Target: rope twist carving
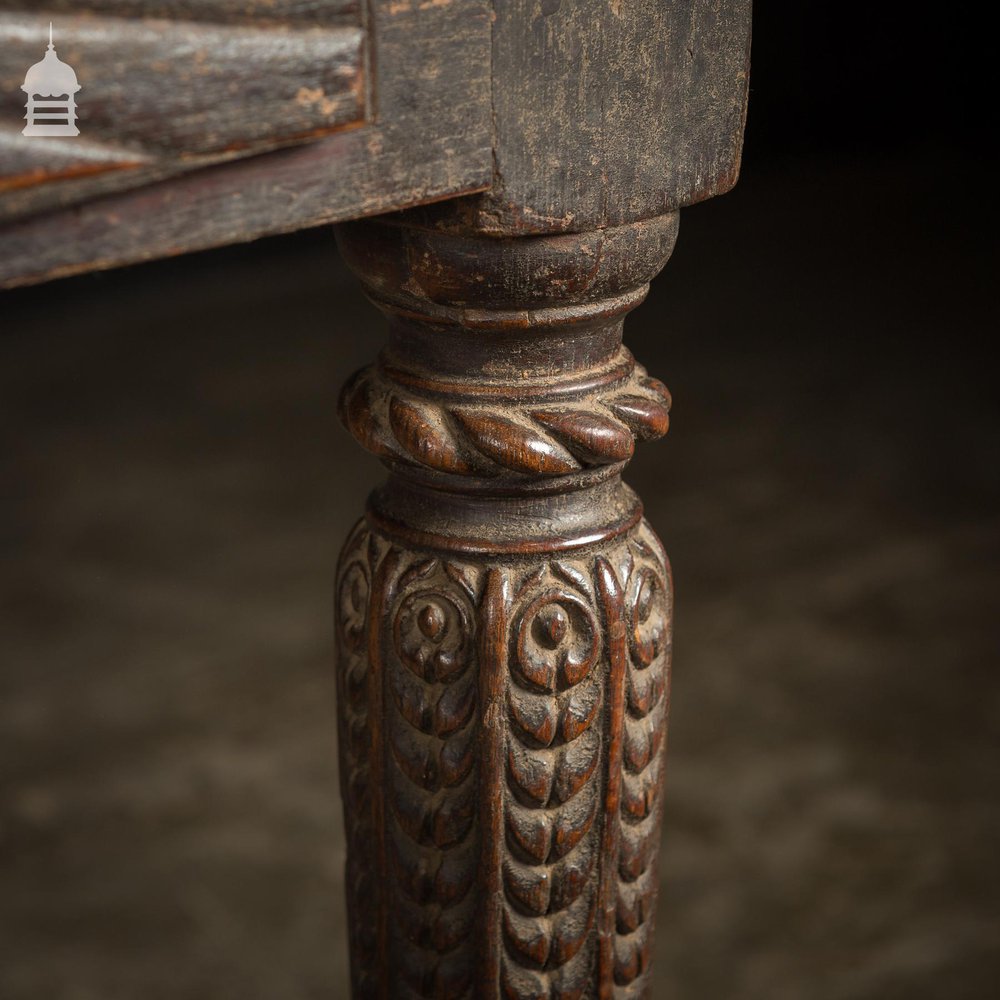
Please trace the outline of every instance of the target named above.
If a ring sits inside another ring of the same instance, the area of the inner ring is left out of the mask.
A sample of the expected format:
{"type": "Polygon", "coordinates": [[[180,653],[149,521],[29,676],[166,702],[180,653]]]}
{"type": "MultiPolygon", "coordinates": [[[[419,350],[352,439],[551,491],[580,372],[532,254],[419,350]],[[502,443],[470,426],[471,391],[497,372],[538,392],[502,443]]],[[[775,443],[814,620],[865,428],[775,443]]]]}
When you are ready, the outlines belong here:
{"type": "Polygon", "coordinates": [[[635,442],[662,437],[669,425],[670,393],[661,381],[648,376],[623,347],[618,362],[628,361],[629,373],[616,383],[563,400],[488,399],[458,402],[455,397],[419,395],[397,384],[375,365],[359,371],[345,386],[338,406],[342,422],[363,447],[382,458],[460,476],[487,477],[514,474],[536,477],[552,477],[627,461],[633,454],[635,442]]]}

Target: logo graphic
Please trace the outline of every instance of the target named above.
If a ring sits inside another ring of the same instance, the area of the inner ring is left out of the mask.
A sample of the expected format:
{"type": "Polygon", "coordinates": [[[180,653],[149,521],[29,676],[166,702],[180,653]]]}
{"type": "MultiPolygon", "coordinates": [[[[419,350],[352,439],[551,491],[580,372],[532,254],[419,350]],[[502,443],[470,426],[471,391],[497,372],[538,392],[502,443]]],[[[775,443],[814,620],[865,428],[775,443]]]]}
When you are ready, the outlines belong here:
{"type": "Polygon", "coordinates": [[[48,48],[43,59],[29,68],[21,89],[28,95],[25,116],[27,123],[21,133],[27,136],[78,136],[75,95],[81,88],[73,68],[58,58],[52,40],[52,26],[50,22],[50,35],[48,48]]]}

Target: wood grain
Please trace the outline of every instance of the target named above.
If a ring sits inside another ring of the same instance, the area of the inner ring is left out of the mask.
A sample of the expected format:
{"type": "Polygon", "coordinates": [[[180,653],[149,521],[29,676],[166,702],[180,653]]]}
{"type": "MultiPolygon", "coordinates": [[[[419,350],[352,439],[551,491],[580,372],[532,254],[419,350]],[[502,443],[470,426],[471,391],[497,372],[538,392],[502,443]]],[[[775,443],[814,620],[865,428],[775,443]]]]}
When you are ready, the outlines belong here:
{"type": "Polygon", "coordinates": [[[327,28],[213,23],[152,16],[136,17],[66,14],[45,10],[0,12],[0,193],[0,222],[71,204],[84,198],[137,186],[166,176],[316,138],[364,120],[366,110],[365,37],[360,21],[327,28]],[[82,145],[72,138],[41,141],[22,135],[25,95],[20,89],[27,68],[42,58],[50,20],[57,22],[56,48],[60,59],[73,67],[83,88],[77,98],[82,145]]]}
{"type": "MultiPolygon", "coordinates": [[[[170,177],[162,164],[143,164],[142,187],[111,194],[101,185],[112,184],[101,160],[114,159],[118,147],[90,148],[102,176],[52,181],[66,186],[67,199],[85,198],[70,211],[57,211],[21,218],[0,228],[0,287],[29,283],[82,271],[105,268],[424,203],[487,187],[492,163],[490,111],[490,25],[486,0],[451,0],[447,3],[419,3],[406,0],[372,0],[369,20],[365,23],[368,76],[372,82],[366,123],[294,146],[192,170],[170,177]]],[[[18,201],[18,190],[0,194],[0,206],[18,201]]],[[[78,95],[82,116],[86,92],[78,95]]]]}
{"type": "Polygon", "coordinates": [[[748,81],[750,0],[581,0],[512,0],[498,5],[493,48],[498,85],[494,89],[497,157],[493,189],[482,201],[479,217],[484,228],[504,232],[581,231],[658,215],[727,190],[737,178],[748,81]]]}
{"type": "Polygon", "coordinates": [[[429,215],[438,224],[472,225],[496,235],[584,232],[658,216],[727,191],[737,181],[749,78],[751,0],[507,0],[496,4],[492,46],[493,68],[494,169],[491,190],[480,198],[429,215]]]}
{"type": "Polygon", "coordinates": [[[21,12],[28,10],[35,16],[52,16],[58,30],[63,18],[87,13],[122,18],[163,18],[181,22],[200,21],[221,24],[241,24],[252,26],[290,25],[298,27],[317,27],[356,26],[361,25],[365,6],[364,0],[45,0],[42,8],[26,5],[25,0],[0,0],[0,11],[21,12]]]}
{"type": "MultiPolygon", "coordinates": [[[[559,232],[595,232],[658,216],[727,190],[737,178],[749,72],[750,0],[509,0],[372,0],[370,8],[342,2],[284,2],[266,10],[261,0],[191,0],[179,7],[193,33],[256,31],[274,46],[275,78],[282,79],[280,44],[268,34],[296,31],[306,40],[360,29],[365,33],[360,75],[347,80],[353,54],[323,62],[322,73],[343,72],[338,84],[306,82],[294,91],[306,107],[295,109],[307,131],[275,127],[270,137],[236,138],[223,110],[215,108],[179,131],[198,153],[173,146],[173,158],[150,156],[147,146],[104,136],[51,154],[41,167],[24,152],[11,153],[13,136],[0,130],[0,146],[21,178],[37,169],[53,183],[23,185],[0,198],[0,216],[28,215],[0,231],[0,286],[12,285],[419,205],[432,228],[474,228],[498,237],[559,232]],[[347,109],[356,93],[368,95],[361,126],[347,109]],[[249,157],[256,143],[304,145],[249,157]],[[42,207],[79,203],[72,213],[33,216],[42,207]],[[432,204],[455,195],[484,192],[439,208],[432,204]],[[330,127],[343,131],[319,138],[330,127]]],[[[109,0],[92,0],[101,18],[120,9],[109,0]]],[[[149,11],[172,9],[164,0],[149,11]]]]}

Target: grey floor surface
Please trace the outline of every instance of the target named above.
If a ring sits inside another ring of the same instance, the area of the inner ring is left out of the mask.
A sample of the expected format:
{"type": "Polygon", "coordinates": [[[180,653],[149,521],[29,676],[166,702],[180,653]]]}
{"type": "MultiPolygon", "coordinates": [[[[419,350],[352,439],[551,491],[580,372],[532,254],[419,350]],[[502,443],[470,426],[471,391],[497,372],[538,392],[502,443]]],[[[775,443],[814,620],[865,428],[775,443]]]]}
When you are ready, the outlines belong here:
{"type": "MultiPolygon", "coordinates": [[[[675,1000],[984,1000],[1000,995],[1000,784],[997,753],[1000,728],[1000,455],[995,364],[978,344],[996,337],[996,316],[984,313],[988,274],[975,210],[941,202],[955,164],[798,164],[749,175],[735,194],[685,214],[675,258],[627,327],[627,343],[675,393],[674,423],[666,441],[643,447],[629,474],[672,556],[679,600],[655,996],[675,1000]]],[[[382,470],[335,425],[334,388],[378,348],[380,323],[344,271],[324,233],[0,296],[0,543],[0,998],[7,1000],[303,1000],[347,995],[331,653],[331,577],[338,546],[382,470]]]]}

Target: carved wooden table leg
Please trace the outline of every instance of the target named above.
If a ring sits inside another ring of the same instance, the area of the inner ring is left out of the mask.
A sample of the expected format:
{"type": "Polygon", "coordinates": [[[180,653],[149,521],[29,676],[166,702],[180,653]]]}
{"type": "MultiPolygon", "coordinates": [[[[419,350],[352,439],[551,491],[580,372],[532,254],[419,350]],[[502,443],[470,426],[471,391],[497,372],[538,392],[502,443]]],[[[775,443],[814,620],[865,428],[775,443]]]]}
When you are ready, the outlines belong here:
{"type": "Polygon", "coordinates": [[[500,239],[422,227],[407,217],[343,225],[337,235],[345,257],[391,325],[389,342],[376,364],[353,377],[341,397],[341,418],[358,441],[383,459],[390,472],[343,551],[337,578],[341,763],[348,843],[348,891],[353,989],[355,997],[513,998],[640,997],[648,991],[669,680],[671,585],[665,554],[620,474],[637,441],[658,437],[667,431],[669,394],[621,345],[622,323],[671,253],[678,218],[674,215],[585,234],[500,239]]]}

